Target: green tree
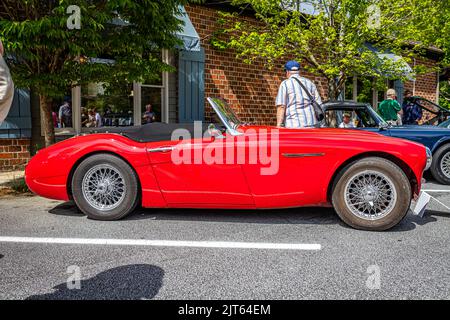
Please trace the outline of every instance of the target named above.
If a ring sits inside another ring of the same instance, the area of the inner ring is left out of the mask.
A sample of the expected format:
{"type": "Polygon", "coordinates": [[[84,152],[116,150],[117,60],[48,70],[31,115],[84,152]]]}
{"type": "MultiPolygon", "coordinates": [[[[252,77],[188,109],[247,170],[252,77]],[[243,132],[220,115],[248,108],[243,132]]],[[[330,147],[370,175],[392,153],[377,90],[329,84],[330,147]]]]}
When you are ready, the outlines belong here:
{"type": "MultiPolygon", "coordinates": [[[[431,0],[407,0],[412,2],[414,9],[410,15],[409,22],[415,26],[416,37],[420,40],[423,46],[439,48],[444,52],[444,59],[442,59],[442,66],[450,65],[450,37],[448,36],[450,32],[450,0],[441,0],[437,1],[431,0]]],[[[406,33],[408,29],[399,31],[406,33]]],[[[403,37],[407,35],[402,35],[403,37]]]]}
{"type": "MultiPolygon", "coordinates": [[[[411,22],[413,17],[423,18],[415,7],[416,0],[311,0],[307,1],[293,0],[232,0],[233,4],[243,9],[250,9],[254,11],[258,24],[243,22],[237,18],[240,13],[222,13],[223,17],[219,21],[222,25],[222,30],[213,39],[213,44],[218,48],[231,48],[236,50],[238,57],[249,63],[263,59],[267,65],[272,66],[280,59],[294,58],[304,62],[306,70],[325,77],[328,82],[328,95],[330,99],[336,99],[345,86],[346,79],[355,75],[363,75],[376,81],[388,78],[406,80],[405,64],[424,47],[425,43],[420,43],[418,37],[424,34],[417,32],[418,25],[411,22]],[[393,53],[403,57],[397,61],[380,56],[368,47],[369,42],[380,51],[393,53]]],[[[426,1],[428,5],[432,5],[432,1],[426,1]]]]}
{"type": "Polygon", "coordinates": [[[2,0],[0,7],[0,36],[9,57],[9,63],[16,87],[30,88],[33,94],[39,97],[46,146],[54,143],[55,137],[51,113],[53,99],[63,96],[68,88],[93,82],[113,83],[138,81],[157,77],[162,71],[172,69],[161,61],[160,52],[162,48],[174,48],[179,42],[175,34],[181,27],[181,20],[175,16],[180,13],[179,5],[185,4],[188,0],[142,0],[138,1],[124,0],[56,0],[45,1],[31,0],[2,0]],[[113,59],[114,63],[97,63],[91,58],[105,58],[113,59]]]}
{"type": "Polygon", "coordinates": [[[440,106],[450,109],[450,82],[448,81],[442,81],[440,84],[440,97],[439,102],[440,106]]]}

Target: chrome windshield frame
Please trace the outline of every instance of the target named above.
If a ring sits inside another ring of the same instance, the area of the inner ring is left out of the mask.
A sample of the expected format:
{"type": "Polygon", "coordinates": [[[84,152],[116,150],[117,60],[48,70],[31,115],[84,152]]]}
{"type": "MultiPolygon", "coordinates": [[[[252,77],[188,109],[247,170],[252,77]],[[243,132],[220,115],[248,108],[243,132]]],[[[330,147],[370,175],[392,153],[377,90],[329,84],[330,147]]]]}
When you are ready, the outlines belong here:
{"type": "Polygon", "coordinates": [[[390,125],[378,114],[370,104],[366,104],[367,108],[369,111],[369,113],[376,122],[379,127],[389,127],[390,125]]]}
{"type": "Polygon", "coordinates": [[[208,97],[207,100],[219,118],[220,120],[226,128],[228,133],[234,136],[238,136],[243,134],[244,133],[238,131],[239,126],[241,122],[231,109],[230,111],[234,114],[233,115],[239,120],[239,124],[238,124],[234,127],[231,125],[226,116],[220,109],[216,104],[215,100],[220,100],[224,102],[227,107],[229,107],[228,105],[223,99],[219,98],[214,98],[208,97]]]}

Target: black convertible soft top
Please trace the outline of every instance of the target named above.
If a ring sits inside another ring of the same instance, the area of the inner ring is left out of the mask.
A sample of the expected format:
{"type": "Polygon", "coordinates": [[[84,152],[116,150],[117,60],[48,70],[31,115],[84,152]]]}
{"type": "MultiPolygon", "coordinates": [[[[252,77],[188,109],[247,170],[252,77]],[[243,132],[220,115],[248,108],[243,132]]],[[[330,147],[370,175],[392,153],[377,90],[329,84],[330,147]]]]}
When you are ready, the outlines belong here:
{"type": "MultiPolygon", "coordinates": [[[[93,134],[98,133],[113,133],[122,135],[132,140],[143,143],[152,142],[171,140],[173,132],[178,129],[183,129],[187,130],[194,139],[194,133],[195,128],[193,123],[177,124],[153,123],[140,126],[126,127],[117,127],[99,128],[92,132],[93,134]]],[[[202,125],[202,137],[208,129],[208,125],[204,123],[202,125]]]]}

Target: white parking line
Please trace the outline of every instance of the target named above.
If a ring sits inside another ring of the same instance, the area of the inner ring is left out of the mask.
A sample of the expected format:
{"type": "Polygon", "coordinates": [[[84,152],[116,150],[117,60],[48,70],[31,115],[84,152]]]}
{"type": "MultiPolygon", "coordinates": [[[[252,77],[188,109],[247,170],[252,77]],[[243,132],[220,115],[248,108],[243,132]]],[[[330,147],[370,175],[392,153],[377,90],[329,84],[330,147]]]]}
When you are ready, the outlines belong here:
{"type": "Polygon", "coordinates": [[[183,247],[206,248],[220,248],[243,249],[264,249],[287,250],[303,250],[314,251],[321,250],[321,244],[315,244],[281,243],[263,243],[241,242],[191,241],[152,240],[128,239],[88,239],[66,238],[45,238],[23,237],[0,237],[0,243],[25,243],[48,244],[63,244],[86,245],[101,245],[124,246],[142,246],[165,247],[183,247]]]}
{"type": "Polygon", "coordinates": [[[424,192],[430,192],[445,193],[450,193],[450,190],[436,190],[431,189],[427,190],[421,190],[424,192]]]}

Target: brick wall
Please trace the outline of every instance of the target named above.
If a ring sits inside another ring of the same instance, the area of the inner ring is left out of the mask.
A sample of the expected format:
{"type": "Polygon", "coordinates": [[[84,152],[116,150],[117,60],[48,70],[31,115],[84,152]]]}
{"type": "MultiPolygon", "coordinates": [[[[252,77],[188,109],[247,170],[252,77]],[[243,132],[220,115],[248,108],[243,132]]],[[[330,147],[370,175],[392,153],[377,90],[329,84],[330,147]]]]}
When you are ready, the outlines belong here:
{"type": "Polygon", "coordinates": [[[11,171],[24,169],[25,166],[30,159],[30,150],[29,152],[30,144],[30,139],[0,139],[0,172],[5,171],[11,171]]]}
{"type": "MultiPolygon", "coordinates": [[[[405,89],[408,89],[414,92],[414,95],[423,97],[436,103],[438,99],[437,95],[438,77],[436,72],[429,72],[429,73],[418,75],[415,82],[409,81],[405,83],[405,89]]],[[[416,65],[422,65],[428,68],[432,68],[436,67],[436,62],[428,59],[422,58],[416,58],[416,65]]]]}
{"type": "MultiPolygon", "coordinates": [[[[273,70],[268,70],[262,62],[249,65],[236,58],[236,54],[231,50],[223,51],[214,49],[210,43],[210,37],[216,29],[218,16],[216,9],[195,5],[185,6],[189,16],[201,39],[202,45],[205,49],[206,56],[205,67],[205,96],[223,97],[232,105],[239,116],[243,121],[258,124],[276,124],[276,111],[274,106],[276,94],[279,86],[284,77],[283,62],[273,70]]],[[[322,96],[325,98],[326,80],[311,74],[302,74],[315,82],[322,96]]],[[[212,111],[210,107],[206,102],[205,111],[207,121],[212,111]]]]}
{"type": "MultiPolygon", "coordinates": [[[[236,54],[231,50],[223,51],[214,49],[210,43],[210,37],[217,28],[218,13],[216,9],[198,5],[188,5],[186,9],[193,24],[199,35],[206,54],[205,69],[205,96],[217,96],[225,98],[232,105],[239,116],[243,121],[258,124],[267,124],[272,125],[276,124],[276,112],[274,103],[279,85],[284,78],[283,61],[273,70],[268,70],[262,62],[249,65],[236,58],[236,54]]],[[[431,100],[436,101],[436,90],[437,82],[435,73],[418,76],[415,87],[415,93],[431,100]]],[[[316,84],[323,100],[327,100],[327,83],[325,78],[310,73],[302,72],[302,76],[309,78],[316,84]]],[[[435,62],[424,59],[417,59],[416,63],[433,66],[435,62]]],[[[206,120],[210,119],[211,110],[207,102],[205,108],[206,120]]],[[[405,84],[405,88],[412,88],[412,82],[405,84]]],[[[252,17],[245,17],[244,19],[256,22],[252,17]]]]}

